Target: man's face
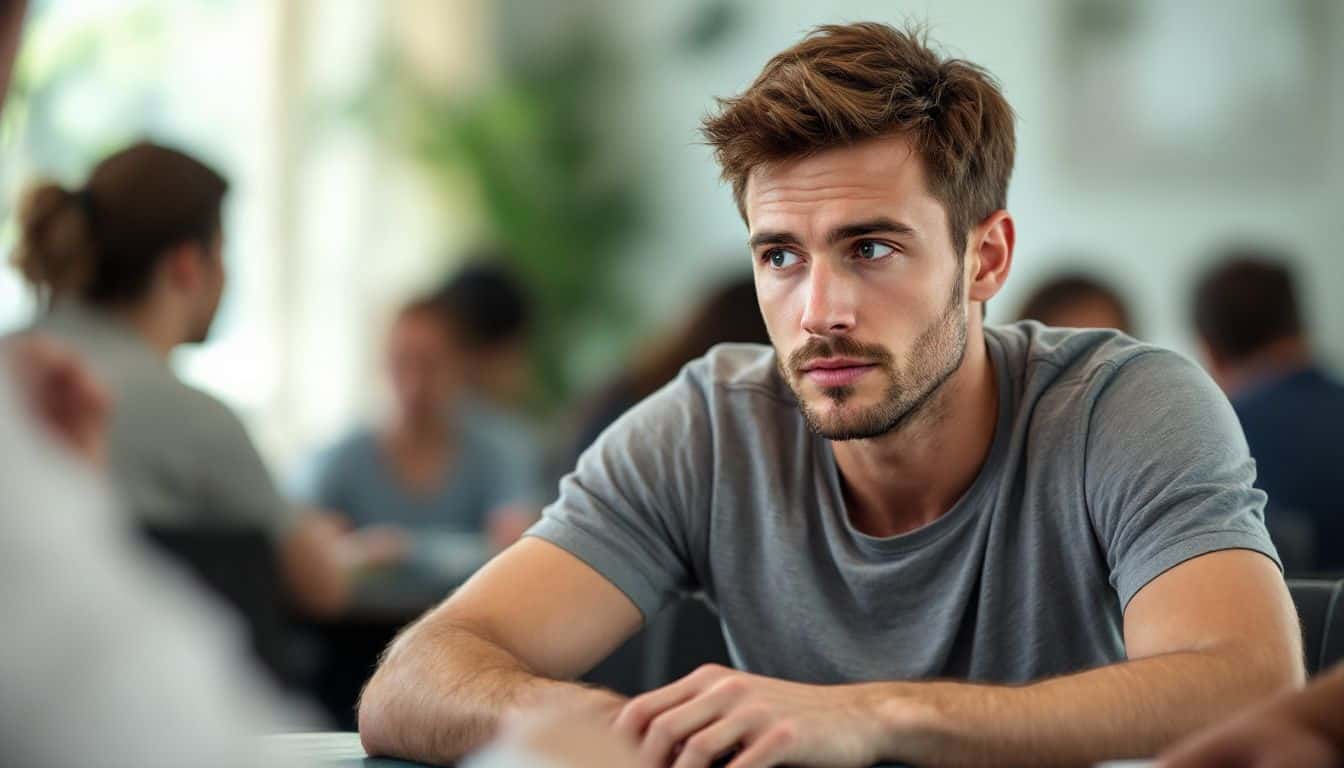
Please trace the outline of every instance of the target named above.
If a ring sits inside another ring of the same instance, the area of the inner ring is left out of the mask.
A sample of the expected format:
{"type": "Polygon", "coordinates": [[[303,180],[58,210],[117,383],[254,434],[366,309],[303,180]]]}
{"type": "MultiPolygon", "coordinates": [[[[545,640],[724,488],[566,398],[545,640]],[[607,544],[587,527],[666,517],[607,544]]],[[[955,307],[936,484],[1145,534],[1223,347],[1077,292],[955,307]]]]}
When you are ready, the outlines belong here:
{"type": "Polygon", "coordinates": [[[460,390],[461,366],[456,342],[440,320],[423,311],[404,313],[396,320],[387,340],[386,366],[397,408],[402,417],[408,420],[434,419],[441,415],[460,390]]]}
{"type": "Polygon", "coordinates": [[[757,297],[784,377],[794,391],[810,428],[831,440],[870,438],[889,433],[926,409],[943,383],[959,368],[966,348],[967,312],[962,256],[954,251],[943,206],[928,191],[921,162],[905,137],[888,137],[756,169],[749,178],[743,201],[750,229],[757,297]]]}

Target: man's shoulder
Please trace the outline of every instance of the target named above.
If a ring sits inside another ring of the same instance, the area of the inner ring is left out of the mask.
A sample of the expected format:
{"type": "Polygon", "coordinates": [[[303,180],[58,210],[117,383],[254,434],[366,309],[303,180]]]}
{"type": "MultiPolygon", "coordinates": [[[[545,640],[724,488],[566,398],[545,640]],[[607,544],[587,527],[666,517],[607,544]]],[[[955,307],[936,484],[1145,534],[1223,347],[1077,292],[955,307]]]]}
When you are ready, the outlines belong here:
{"type": "Polygon", "coordinates": [[[1048,327],[1033,321],[1024,321],[1013,324],[987,327],[986,336],[1000,346],[1005,363],[1025,384],[1028,391],[1043,392],[1055,387],[1083,386],[1098,392],[1115,377],[1130,375],[1141,369],[1145,375],[1158,371],[1200,372],[1192,361],[1169,349],[1135,339],[1119,331],[1111,329],[1077,329],[1048,327]]]}
{"type": "Polygon", "coordinates": [[[759,396],[769,400],[790,404],[794,402],[793,395],[780,375],[774,349],[767,345],[743,343],[727,343],[714,346],[706,355],[686,365],[685,374],[688,381],[709,395],[724,393],[742,393],[748,396],[759,396]]]}

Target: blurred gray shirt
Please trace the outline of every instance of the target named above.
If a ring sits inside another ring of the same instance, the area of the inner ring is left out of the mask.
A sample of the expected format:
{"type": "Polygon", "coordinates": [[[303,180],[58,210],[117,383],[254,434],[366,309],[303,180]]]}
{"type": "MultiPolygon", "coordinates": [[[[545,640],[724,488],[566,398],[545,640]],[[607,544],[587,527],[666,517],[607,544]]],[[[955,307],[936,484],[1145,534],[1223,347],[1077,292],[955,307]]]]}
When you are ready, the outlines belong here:
{"type": "Polygon", "coordinates": [[[166,526],[239,528],[259,528],[279,535],[295,521],[299,512],[282,498],[238,416],[216,398],[183,383],[142,337],[117,316],[92,308],[66,303],[41,318],[33,328],[73,346],[114,398],[108,441],[108,460],[113,483],[126,512],[141,523],[166,526]]]}
{"type": "Polygon", "coordinates": [[[1204,371],[1183,357],[1112,332],[1053,330],[1030,322],[986,329],[986,345],[998,386],[998,419],[987,458],[973,484],[943,517],[911,533],[885,538],[869,536],[852,526],[831,442],[810,433],[768,346],[721,345],[610,427],[562,483],[561,495],[531,532],[580,557],[615,585],[650,619],[682,592],[701,589],[718,608],[731,656],[747,672],[813,683],[949,678],[996,683],[1022,683],[1124,660],[1123,610],[1136,593],[1162,573],[1192,558],[1219,550],[1246,549],[1278,561],[1263,524],[1264,494],[1253,488],[1254,466],[1232,408],[1204,371]]]}

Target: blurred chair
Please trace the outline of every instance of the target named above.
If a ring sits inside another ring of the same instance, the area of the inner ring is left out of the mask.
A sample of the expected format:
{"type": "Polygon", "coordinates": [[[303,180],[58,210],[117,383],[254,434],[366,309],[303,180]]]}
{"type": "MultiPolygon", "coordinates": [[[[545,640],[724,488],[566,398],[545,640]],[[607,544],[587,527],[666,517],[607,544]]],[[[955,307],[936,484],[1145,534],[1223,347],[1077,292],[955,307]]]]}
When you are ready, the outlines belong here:
{"type": "Polygon", "coordinates": [[[288,620],[287,607],[282,597],[285,591],[272,542],[266,532],[258,529],[206,529],[147,525],[141,527],[142,534],[155,548],[182,567],[202,585],[235,611],[247,629],[251,646],[255,655],[281,685],[293,687],[299,684],[298,649],[288,620]]]}
{"type": "Polygon", "coordinates": [[[1319,579],[1290,579],[1287,584],[1298,613],[1303,633],[1304,654],[1307,674],[1311,676],[1344,660],[1344,579],[1333,580],[1319,579]]]}
{"type": "Polygon", "coordinates": [[[1318,570],[1317,545],[1319,531],[1311,518],[1295,510],[1271,503],[1266,509],[1265,518],[1266,528],[1279,554],[1285,573],[1288,577],[1309,578],[1318,570]]]}

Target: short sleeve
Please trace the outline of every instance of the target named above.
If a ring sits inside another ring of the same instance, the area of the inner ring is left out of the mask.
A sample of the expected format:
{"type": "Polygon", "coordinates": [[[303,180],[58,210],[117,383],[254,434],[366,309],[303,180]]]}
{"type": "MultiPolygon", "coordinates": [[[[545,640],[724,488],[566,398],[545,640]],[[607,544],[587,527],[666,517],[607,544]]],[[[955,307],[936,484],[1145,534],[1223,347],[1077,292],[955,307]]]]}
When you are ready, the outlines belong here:
{"type": "Polygon", "coordinates": [[[562,480],[559,498],[528,533],[556,544],[590,565],[634,601],[647,622],[679,594],[695,589],[692,545],[704,538],[692,533],[708,518],[709,486],[713,463],[709,413],[701,385],[689,367],[677,379],[617,419],[579,459],[576,469],[562,480]]]}
{"type": "Polygon", "coordinates": [[[1198,556],[1226,549],[1245,549],[1260,552],[1278,564],[1278,557],[1264,526],[1265,494],[1253,487],[1256,472],[1243,434],[1229,402],[1201,368],[1175,353],[1153,349],[1117,365],[1096,398],[1088,428],[1085,478],[1088,509],[1105,553],[1112,584],[1124,607],[1141,588],[1169,569],[1198,556]]]}
{"type": "Polygon", "coordinates": [[[238,417],[223,404],[205,395],[197,408],[199,433],[201,490],[209,521],[228,526],[255,526],[277,536],[285,534],[297,520],[299,510],[281,496],[271,475],[238,417]]]}

